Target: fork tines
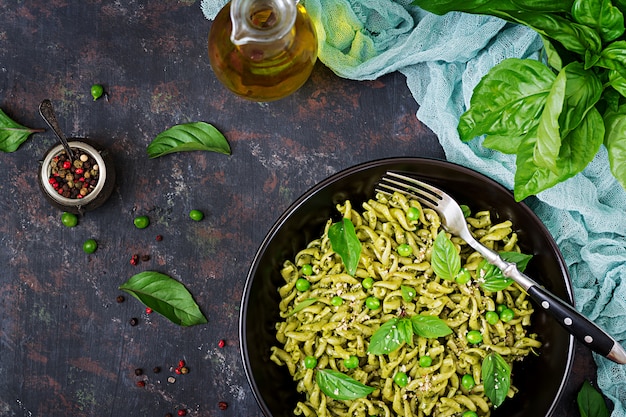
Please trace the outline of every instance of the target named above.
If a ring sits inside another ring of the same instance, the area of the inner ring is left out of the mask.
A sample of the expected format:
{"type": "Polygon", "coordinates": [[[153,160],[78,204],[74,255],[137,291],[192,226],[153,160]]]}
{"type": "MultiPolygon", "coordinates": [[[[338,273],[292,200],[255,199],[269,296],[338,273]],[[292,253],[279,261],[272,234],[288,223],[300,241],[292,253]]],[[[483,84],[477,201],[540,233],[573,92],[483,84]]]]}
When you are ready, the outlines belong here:
{"type": "Polygon", "coordinates": [[[438,205],[441,199],[437,189],[414,178],[403,175],[389,170],[380,180],[377,185],[375,191],[389,196],[396,192],[415,198],[427,206],[434,207],[438,205]]]}

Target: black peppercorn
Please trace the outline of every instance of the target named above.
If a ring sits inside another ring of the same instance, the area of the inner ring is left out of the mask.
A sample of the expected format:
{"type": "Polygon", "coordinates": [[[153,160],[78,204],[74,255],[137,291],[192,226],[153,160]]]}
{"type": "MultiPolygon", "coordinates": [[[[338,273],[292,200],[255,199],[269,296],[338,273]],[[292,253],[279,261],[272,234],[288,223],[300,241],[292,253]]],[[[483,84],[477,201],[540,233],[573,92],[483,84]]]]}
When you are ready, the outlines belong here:
{"type": "Polygon", "coordinates": [[[159,373],[161,370],[161,368],[157,366],[158,367],[154,367],[153,370],[154,373],[159,373]]]}
{"type": "Polygon", "coordinates": [[[129,324],[132,326],[136,326],[138,323],[138,319],[136,318],[132,318],[129,320],[129,324]]]}
{"type": "Polygon", "coordinates": [[[120,303],[124,302],[125,301],[125,297],[122,295],[118,295],[116,299],[117,302],[120,303]]]}
{"type": "Polygon", "coordinates": [[[138,368],[134,370],[135,375],[138,376],[142,375],[143,374],[143,370],[140,368],[138,368]]]}

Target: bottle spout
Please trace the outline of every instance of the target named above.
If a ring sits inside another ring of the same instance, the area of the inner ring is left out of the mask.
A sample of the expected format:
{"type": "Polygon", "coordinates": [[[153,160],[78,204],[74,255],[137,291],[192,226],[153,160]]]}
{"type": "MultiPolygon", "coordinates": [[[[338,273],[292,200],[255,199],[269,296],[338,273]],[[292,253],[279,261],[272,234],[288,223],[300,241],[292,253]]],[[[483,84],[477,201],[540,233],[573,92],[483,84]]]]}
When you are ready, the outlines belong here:
{"type": "Polygon", "coordinates": [[[297,1],[291,0],[232,0],[230,12],[232,25],[231,42],[236,45],[243,45],[251,43],[272,43],[282,38],[289,33],[294,25],[297,13],[297,1]]]}

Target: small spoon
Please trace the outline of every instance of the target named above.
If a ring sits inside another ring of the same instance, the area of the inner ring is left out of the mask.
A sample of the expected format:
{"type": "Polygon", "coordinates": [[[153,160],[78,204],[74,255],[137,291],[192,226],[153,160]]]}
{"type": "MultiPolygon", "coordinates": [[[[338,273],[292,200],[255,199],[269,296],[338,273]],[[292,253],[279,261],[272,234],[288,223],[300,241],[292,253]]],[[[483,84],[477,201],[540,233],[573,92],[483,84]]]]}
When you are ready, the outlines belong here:
{"type": "Polygon", "coordinates": [[[65,136],[61,130],[55,115],[53,107],[51,101],[48,99],[44,99],[41,103],[39,108],[40,114],[49,126],[54,132],[61,142],[72,164],[74,160],[74,155],[69,145],[65,136]]]}

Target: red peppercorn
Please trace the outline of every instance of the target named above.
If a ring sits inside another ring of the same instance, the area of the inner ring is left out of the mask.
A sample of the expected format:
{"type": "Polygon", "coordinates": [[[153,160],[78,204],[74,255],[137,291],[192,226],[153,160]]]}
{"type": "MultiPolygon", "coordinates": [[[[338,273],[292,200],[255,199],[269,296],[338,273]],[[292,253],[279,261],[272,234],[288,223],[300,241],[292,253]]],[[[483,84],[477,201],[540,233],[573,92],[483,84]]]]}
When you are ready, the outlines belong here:
{"type": "Polygon", "coordinates": [[[151,314],[153,310],[149,307],[145,307],[147,308],[145,310],[146,314],[151,314]]]}
{"type": "Polygon", "coordinates": [[[66,169],[70,169],[72,165],[71,162],[67,161],[64,161],[63,164],[63,168],[66,169]]]}
{"type": "Polygon", "coordinates": [[[146,384],[145,381],[141,380],[139,381],[137,381],[136,385],[139,387],[145,387],[146,384]]]}
{"type": "Polygon", "coordinates": [[[177,413],[179,417],[180,416],[185,416],[187,415],[187,411],[184,409],[179,409],[177,413]]]}
{"type": "Polygon", "coordinates": [[[219,339],[218,346],[220,348],[226,347],[225,346],[226,343],[225,340],[221,339],[220,341],[219,339]]]}
{"type": "Polygon", "coordinates": [[[133,265],[137,265],[139,261],[139,256],[137,254],[133,254],[130,260],[130,264],[133,265]]]}
{"type": "Polygon", "coordinates": [[[185,366],[185,362],[184,360],[180,360],[178,364],[179,368],[183,367],[185,366]]]}
{"type": "Polygon", "coordinates": [[[161,241],[163,240],[163,236],[161,235],[157,235],[156,237],[156,241],[160,242],[161,241]]]}
{"type": "Polygon", "coordinates": [[[220,401],[218,404],[218,408],[223,411],[224,409],[225,411],[228,407],[228,404],[225,402],[224,401],[220,401]]]}
{"type": "Polygon", "coordinates": [[[182,374],[180,366],[179,368],[176,368],[174,372],[177,374],[180,374],[178,375],[182,374]]]}
{"type": "Polygon", "coordinates": [[[77,168],[75,171],[76,174],[81,174],[85,171],[81,168],[77,168]]]}

